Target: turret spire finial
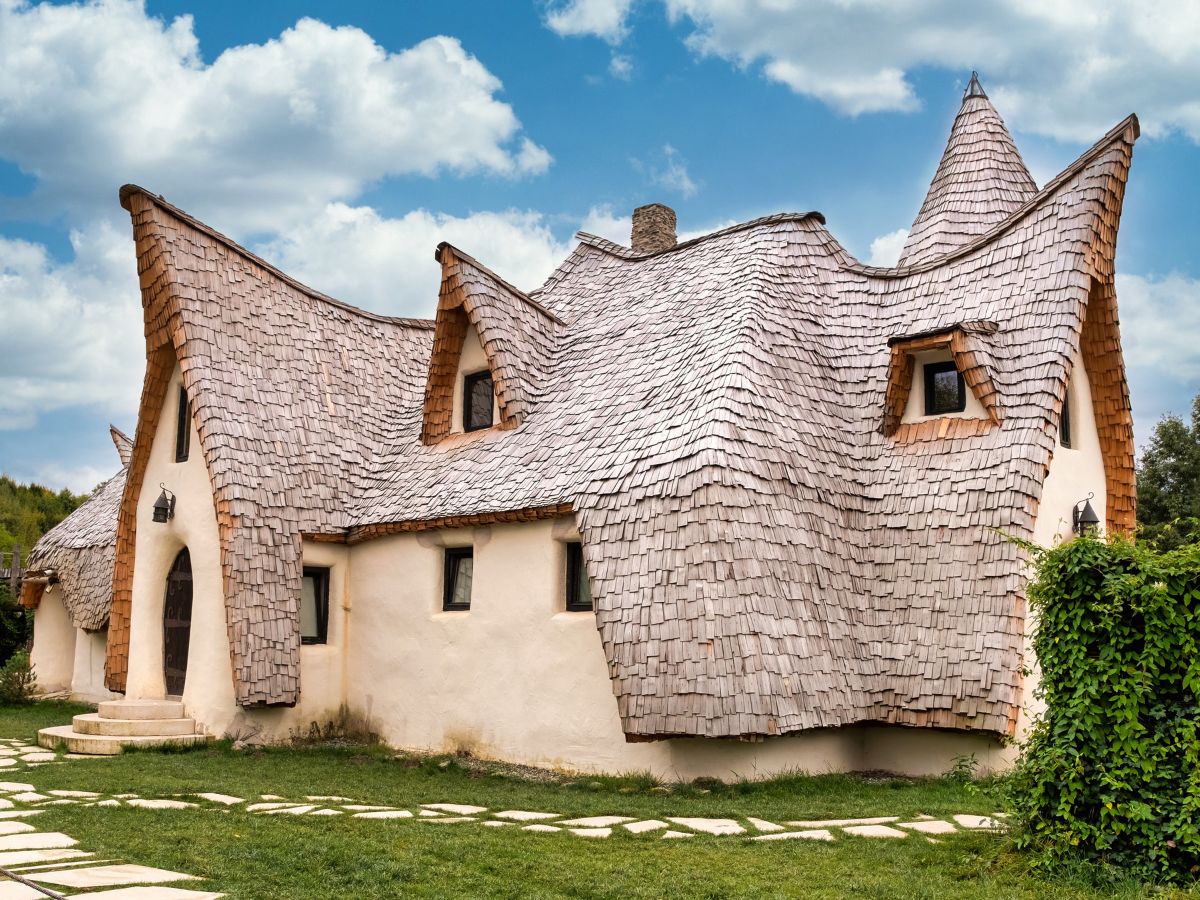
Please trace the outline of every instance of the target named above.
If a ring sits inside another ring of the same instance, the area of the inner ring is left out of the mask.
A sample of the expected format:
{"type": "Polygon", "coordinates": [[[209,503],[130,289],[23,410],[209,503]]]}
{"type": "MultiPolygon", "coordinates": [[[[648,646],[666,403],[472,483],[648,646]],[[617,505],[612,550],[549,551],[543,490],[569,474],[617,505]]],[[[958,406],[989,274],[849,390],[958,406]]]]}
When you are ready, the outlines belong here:
{"type": "Polygon", "coordinates": [[[986,99],[987,96],[980,82],[976,71],[972,71],[970,80],[963,97],[964,100],[971,97],[981,97],[986,99]]]}

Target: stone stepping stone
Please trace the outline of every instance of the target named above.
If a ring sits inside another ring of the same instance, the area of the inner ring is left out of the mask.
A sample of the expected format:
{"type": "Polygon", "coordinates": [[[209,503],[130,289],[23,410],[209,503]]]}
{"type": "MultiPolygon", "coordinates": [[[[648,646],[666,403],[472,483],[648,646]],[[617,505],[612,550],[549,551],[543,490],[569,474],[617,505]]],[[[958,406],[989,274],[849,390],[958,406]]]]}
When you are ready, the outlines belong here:
{"type": "Polygon", "coordinates": [[[0,851],[40,849],[72,847],[78,842],[66,834],[55,832],[47,833],[32,833],[0,836],[0,851]]]}
{"type": "Polygon", "coordinates": [[[246,809],[252,812],[260,812],[284,808],[296,805],[295,804],[286,802],[262,802],[249,804],[246,809]]]}
{"type": "Polygon", "coordinates": [[[35,810],[31,809],[19,810],[0,810],[0,820],[27,817],[43,814],[44,810],[35,810]]]}
{"type": "Polygon", "coordinates": [[[320,809],[315,809],[307,815],[316,816],[331,816],[342,815],[343,811],[331,809],[324,808],[320,809]]]}
{"type": "Polygon", "coordinates": [[[732,835],[741,834],[746,831],[737,821],[729,819],[692,818],[686,817],[667,817],[667,821],[693,830],[715,835],[732,835]]]}
{"type": "Polygon", "coordinates": [[[56,797],[79,798],[94,798],[102,796],[100,793],[88,791],[76,790],[68,790],[59,789],[46,791],[49,794],[56,797]]]}
{"type": "Polygon", "coordinates": [[[956,814],[952,818],[964,828],[975,830],[998,830],[1003,828],[1003,824],[992,817],[984,816],[961,814],[956,814]]]}
{"type": "Polygon", "coordinates": [[[843,829],[847,834],[871,838],[906,838],[908,833],[884,824],[869,824],[865,825],[849,826],[843,829]]]}
{"type": "Polygon", "coordinates": [[[30,763],[36,763],[53,761],[57,758],[56,754],[47,752],[32,752],[24,754],[21,758],[23,762],[30,763]]]}
{"type": "Polygon", "coordinates": [[[344,804],[344,809],[359,812],[393,810],[397,807],[374,805],[350,804],[344,804]]]}
{"type": "Polygon", "coordinates": [[[383,819],[408,818],[412,818],[413,814],[409,811],[405,810],[384,810],[380,811],[364,812],[352,814],[356,818],[383,819]]]}
{"type": "Polygon", "coordinates": [[[94,760],[105,757],[99,757],[89,754],[67,753],[62,758],[69,760],[94,760]]]}
{"type": "Polygon", "coordinates": [[[833,834],[827,829],[815,829],[800,831],[783,831],[761,835],[753,838],[754,841],[772,841],[802,839],[828,841],[832,842],[834,838],[833,834]]]}
{"type": "Polygon", "coordinates": [[[114,799],[105,799],[107,800],[98,801],[95,805],[99,807],[118,807],[121,805],[121,801],[114,799]]]}
{"type": "Polygon", "coordinates": [[[897,822],[899,817],[894,816],[890,817],[856,818],[840,819],[788,821],[786,825],[802,828],[825,828],[855,826],[879,825],[897,822]]]}
{"type": "Polygon", "coordinates": [[[282,801],[287,799],[279,795],[269,794],[262,794],[259,799],[266,801],[282,801]]]}
{"type": "Polygon", "coordinates": [[[14,807],[14,803],[10,800],[0,798],[0,809],[10,809],[14,807]]]}
{"type": "Polygon", "coordinates": [[[13,756],[18,755],[18,751],[15,750],[8,747],[0,747],[0,757],[9,757],[13,756]]]}
{"type": "Polygon", "coordinates": [[[566,826],[576,826],[587,829],[598,828],[604,828],[632,821],[632,817],[614,816],[594,816],[568,820],[557,823],[566,826]]]}
{"type": "Polygon", "coordinates": [[[767,833],[784,832],[783,826],[760,819],[752,817],[747,817],[747,821],[759,832],[767,833]]]}
{"type": "Polygon", "coordinates": [[[624,824],[623,827],[633,833],[638,834],[650,831],[667,828],[667,823],[659,820],[645,820],[624,824]]]}
{"type": "Polygon", "coordinates": [[[244,799],[225,794],[209,792],[195,794],[195,796],[212,802],[230,806],[245,802],[244,799]]]}
{"type": "Polygon", "coordinates": [[[311,795],[305,797],[305,800],[323,802],[353,802],[353,798],[329,795],[311,795]]]}
{"type": "Polygon", "coordinates": [[[118,864],[38,873],[29,876],[29,880],[78,888],[105,887],[132,884],[149,884],[185,880],[197,880],[195,876],[146,866],[131,864],[118,864]]]}
{"type": "Polygon", "coordinates": [[[161,886],[140,886],[74,895],[74,899],[94,898],[93,900],[139,900],[217,900],[225,894],[203,891],[197,891],[161,886]]]}
{"type": "Polygon", "coordinates": [[[4,768],[16,766],[17,764],[16,760],[9,758],[0,758],[0,768],[4,768]]]}
{"type": "Polygon", "coordinates": [[[131,798],[125,802],[129,806],[152,809],[175,809],[198,808],[198,804],[183,801],[164,799],[153,799],[131,798]]]}
{"type": "Polygon", "coordinates": [[[139,795],[132,793],[125,793],[121,794],[114,794],[113,796],[117,799],[135,799],[139,797],[139,795]]]}
{"type": "Polygon", "coordinates": [[[4,792],[8,793],[15,792],[26,792],[35,790],[34,786],[30,784],[13,782],[0,782],[0,792],[4,792]]]}
{"type": "Polygon", "coordinates": [[[262,814],[267,815],[302,815],[310,812],[316,809],[316,805],[287,806],[280,808],[268,810],[264,810],[262,814]]]}
{"type": "Polygon", "coordinates": [[[422,809],[418,811],[418,815],[422,817],[432,818],[433,817],[439,817],[444,814],[433,810],[422,809]]]}
{"type": "Polygon", "coordinates": [[[13,801],[24,803],[37,803],[51,799],[49,796],[38,793],[35,791],[25,791],[25,792],[10,794],[9,799],[13,801]]]}
{"type": "Polygon", "coordinates": [[[0,866],[10,867],[20,865],[27,865],[44,862],[53,862],[70,859],[92,857],[91,853],[76,849],[42,849],[11,851],[0,853],[0,866]]]}
{"type": "Polygon", "coordinates": [[[561,814],[542,812],[536,812],[520,810],[507,810],[492,814],[497,818],[518,821],[532,821],[559,818],[561,814]]]}
{"type": "Polygon", "coordinates": [[[559,827],[538,823],[522,826],[521,830],[532,832],[541,832],[545,833],[552,832],[557,832],[561,830],[559,827]]]}
{"type": "Polygon", "coordinates": [[[56,799],[50,800],[42,804],[44,806],[71,805],[78,804],[80,801],[68,798],[63,798],[61,799],[56,799]]]}
{"type": "Polygon", "coordinates": [[[463,815],[474,815],[488,811],[486,807],[448,803],[433,803],[431,804],[422,804],[423,808],[463,815]]]}
{"type": "Polygon", "coordinates": [[[668,839],[691,838],[695,836],[693,833],[688,833],[671,830],[667,830],[661,835],[661,839],[668,839]]]}
{"type": "Polygon", "coordinates": [[[417,821],[427,824],[441,825],[468,822],[475,822],[479,819],[467,816],[462,817],[451,817],[433,818],[417,819],[417,821]]]}
{"type": "Polygon", "coordinates": [[[21,821],[0,821],[0,835],[21,833],[35,831],[34,826],[21,821]]]}
{"type": "Polygon", "coordinates": [[[488,820],[481,823],[485,826],[492,827],[502,827],[515,825],[515,823],[507,821],[488,820]]]}
{"type": "Polygon", "coordinates": [[[939,834],[956,833],[957,829],[951,824],[944,821],[934,819],[932,820],[925,820],[903,823],[897,823],[897,827],[907,829],[926,834],[939,834]]]}
{"type": "Polygon", "coordinates": [[[0,900],[46,900],[46,895],[40,892],[35,889],[19,883],[8,881],[0,882],[0,900]]]}
{"type": "Polygon", "coordinates": [[[568,828],[571,833],[581,837],[590,838],[608,838],[612,833],[612,829],[608,827],[600,827],[596,828],[568,828]]]}

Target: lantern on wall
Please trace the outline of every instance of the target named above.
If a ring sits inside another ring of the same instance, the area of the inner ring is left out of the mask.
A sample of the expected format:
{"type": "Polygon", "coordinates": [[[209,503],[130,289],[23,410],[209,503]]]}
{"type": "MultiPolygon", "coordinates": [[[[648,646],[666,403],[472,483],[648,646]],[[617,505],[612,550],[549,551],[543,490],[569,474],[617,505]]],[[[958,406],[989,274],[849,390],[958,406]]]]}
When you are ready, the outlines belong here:
{"type": "Polygon", "coordinates": [[[175,510],[176,500],[174,493],[166,489],[164,485],[160,483],[160,495],[153,505],[153,521],[157,523],[164,523],[173,518],[175,510]]]}
{"type": "Polygon", "coordinates": [[[1094,497],[1094,493],[1089,492],[1088,497],[1080,501],[1073,506],[1072,522],[1075,533],[1081,536],[1096,529],[1100,525],[1100,521],[1090,502],[1094,497]]]}

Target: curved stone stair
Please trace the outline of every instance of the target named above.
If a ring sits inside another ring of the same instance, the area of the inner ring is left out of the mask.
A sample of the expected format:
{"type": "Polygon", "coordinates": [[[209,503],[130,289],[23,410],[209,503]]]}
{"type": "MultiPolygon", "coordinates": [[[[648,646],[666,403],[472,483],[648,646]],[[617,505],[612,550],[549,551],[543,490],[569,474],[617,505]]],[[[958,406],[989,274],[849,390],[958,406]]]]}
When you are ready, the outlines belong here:
{"type": "Polygon", "coordinates": [[[98,712],[75,716],[72,725],[46,728],[38,731],[39,746],[51,749],[63,748],[72,753],[95,755],[117,755],[127,746],[150,747],[201,743],[210,740],[209,736],[199,731],[194,720],[185,716],[181,701],[165,700],[116,700],[101,702],[98,712]]]}

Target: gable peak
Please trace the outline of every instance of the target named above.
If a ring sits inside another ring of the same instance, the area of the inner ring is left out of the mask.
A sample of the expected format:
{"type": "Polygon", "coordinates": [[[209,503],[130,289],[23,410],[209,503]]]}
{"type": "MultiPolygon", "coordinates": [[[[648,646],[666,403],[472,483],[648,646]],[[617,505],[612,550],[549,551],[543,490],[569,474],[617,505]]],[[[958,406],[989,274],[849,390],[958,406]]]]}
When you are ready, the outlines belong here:
{"type": "Polygon", "coordinates": [[[981,97],[986,99],[987,95],[982,86],[977,72],[972,70],[971,77],[963,96],[964,100],[971,97],[981,97]]]}

